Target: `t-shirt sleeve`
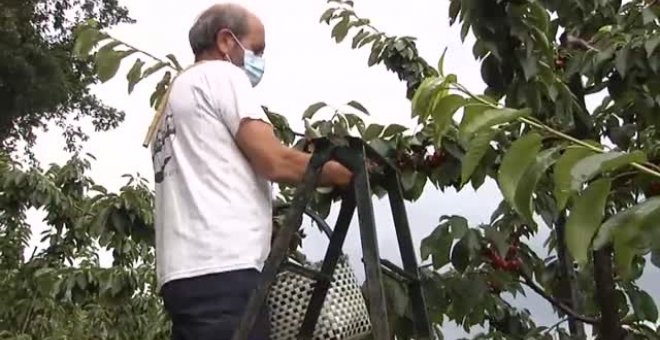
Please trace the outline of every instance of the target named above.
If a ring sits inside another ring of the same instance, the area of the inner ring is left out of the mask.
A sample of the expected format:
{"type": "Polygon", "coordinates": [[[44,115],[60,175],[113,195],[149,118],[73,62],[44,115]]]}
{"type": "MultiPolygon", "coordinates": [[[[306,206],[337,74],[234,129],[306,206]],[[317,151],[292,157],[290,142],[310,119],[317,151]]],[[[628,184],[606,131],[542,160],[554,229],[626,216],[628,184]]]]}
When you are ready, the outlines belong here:
{"type": "Polygon", "coordinates": [[[223,65],[213,72],[211,72],[208,81],[211,92],[211,97],[215,99],[215,106],[217,109],[218,118],[226,125],[233,137],[235,137],[238,131],[241,121],[245,119],[261,120],[270,125],[269,120],[258,100],[254,89],[250,83],[246,74],[240,69],[233,66],[223,65]]]}

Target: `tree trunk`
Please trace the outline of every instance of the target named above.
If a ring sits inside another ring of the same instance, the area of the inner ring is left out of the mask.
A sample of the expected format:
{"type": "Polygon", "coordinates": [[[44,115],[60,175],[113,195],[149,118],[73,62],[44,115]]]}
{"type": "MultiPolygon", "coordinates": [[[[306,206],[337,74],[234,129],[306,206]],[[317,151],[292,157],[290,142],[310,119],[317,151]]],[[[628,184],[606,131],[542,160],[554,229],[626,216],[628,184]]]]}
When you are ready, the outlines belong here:
{"type": "Polygon", "coordinates": [[[618,313],[618,308],[616,304],[616,295],[611,253],[611,248],[605,248],[600,250],[593,252],[594,262],[594,277],[596,285],[596,297],[601,310],[601,314],[600,323],[598,327],[599,338],[605,340],[622,340],[625,336],[625,332],[621,325],[620,319],[618,313]]]}
{"type": "MultiPolygon", "coordinates": [[[[564,234],[566,218],[563,212],[558,218],[555,224],[555,228],[557,239],[557,252],[560,275],[560,300],[569,307],[574,310],[579,312],[581,308],[578,296],[578,290],[575,284],[575,272],[572,264],[572,260],[567,253],[564,234]]],[[[583,323],[569,316],[568,319],[570,334],[576,338],[585,339],[586,337],[583,323]]]]}

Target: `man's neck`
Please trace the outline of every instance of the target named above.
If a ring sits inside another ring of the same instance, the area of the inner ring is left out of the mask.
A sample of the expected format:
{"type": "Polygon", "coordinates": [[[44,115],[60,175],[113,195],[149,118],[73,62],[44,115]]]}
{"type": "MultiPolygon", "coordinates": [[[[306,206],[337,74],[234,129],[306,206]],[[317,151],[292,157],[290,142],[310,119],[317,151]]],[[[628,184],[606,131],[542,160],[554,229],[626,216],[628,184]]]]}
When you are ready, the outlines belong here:
{"type": "Polygon", "coordinates": [[[201,54],[195,58],[195,62],[209,61],[222,60],[227,60],[217,52],[207,52],[201,54]]]}

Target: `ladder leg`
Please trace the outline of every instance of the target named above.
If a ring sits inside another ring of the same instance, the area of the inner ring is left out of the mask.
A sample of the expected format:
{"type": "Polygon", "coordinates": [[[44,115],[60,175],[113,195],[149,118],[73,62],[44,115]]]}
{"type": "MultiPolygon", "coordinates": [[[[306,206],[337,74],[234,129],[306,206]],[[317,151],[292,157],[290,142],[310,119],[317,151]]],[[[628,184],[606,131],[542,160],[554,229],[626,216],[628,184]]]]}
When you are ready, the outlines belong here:
{"type": "Polygon", "coordinates": [[[392,171],[389,177],[388,190],[388,194],[400,251],[404,270],[409,275],[413,278],[408,284],[417,338],[415,339],[429,339],[432,333],[431,327],[429,321],[421,283],[420,276],[409,225],[402,192],[397,175],[392,171]]]}
{"type": "MultiPolygon", "coordinates": [[[[332,278],[341,253],[342,248],[349,226],[354,214],[356,206],[354,195],[350,194],[343,198],[339,215],[334,230],[330,239],[330,244],[328,248],[322,265],[321,272],[327,277],[332,278]]],[[[307,308],[298,339],[305,340],[311,340],[317,323],[321,310],[329,289],[331,285],[331,281],[325,280],[318,280],[315,285],[310,301],[307,308]]]]}
{"type": "Polygon", "coordinates": [[[391,339],[387,314],[387,308],[383,284],[383,276],[380,264],[380,260],[374,214],[370,189],[367,172],[364,163],[364,150],[362,149],[359,156],[361,161],[354,170],[354,189],[356,197],[361,238],[367,285],[367,292],[374,339],[379,339],[387,340],[391,339]]]}
{"type": "Polygon", "coordinates": [[[302,185],[297,188],[290,209],[286,214],[284,223],[275,240],[268,257],[265,262],[260,281],[251,296],[239,325],[232,339],[235,340],[247,340],[255,322],[260,310],[264,306],[269,291],[276,278],[279,269],[286,258],[288,253],[290,243],[302,222],[302,217],[304,210],[311,198],[318,179],[321,166],[331,157],[329,152],[322,153],[315,153],[312,157],[307,171],[305,174],[302,185]]]}

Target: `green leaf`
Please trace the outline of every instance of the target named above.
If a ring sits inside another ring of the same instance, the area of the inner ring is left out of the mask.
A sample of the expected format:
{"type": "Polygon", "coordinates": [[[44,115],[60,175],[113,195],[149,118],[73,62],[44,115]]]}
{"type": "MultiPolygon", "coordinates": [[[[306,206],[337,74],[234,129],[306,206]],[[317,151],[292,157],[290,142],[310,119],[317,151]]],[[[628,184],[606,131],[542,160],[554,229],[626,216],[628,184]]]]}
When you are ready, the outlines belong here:
{"type": "Polygon", "coordinates": [[[382,138],[386,138],[403,132],[407,130],[408,129],[404,126],[397,124],[391,124],[385,128],[385,130],[382,135],[382,138]]]}
{"type": "Polygon", "coordinates": [[[402,172],[400,180],[401,180],[402,189],[405,191],[409,191],[410,190],[414,187],[416,180],[415,178],[417,174],[417,172],[412,170],[407,169],[402,172]]]}
{"type": "Polygon", "coordinates": [[[651,322],[655,324],[658,319],[658,310],[656,305],[652,296],[651,296],[645,291],[640,291],[642,298],[642,309],[646,317],[646,320],[651,322]]]}
{"type": "Polygon", "coordinates": [[[340,43],[346,36],[350,27],[349,17],[345,16],[340,22],[336,24],[331,33],[331,37],[335,37],[336,43],[340,43]]]}
{"type": "Polygon", "coordinates": [[[507,241],[507,235],[506,235],[495,227],[488,226],[484,228],[484,234],[485,238],[491,242],[495,247],[497,251],[501,256],[505,256],[509,245],[507,241]]]}
{"type": "MultiPolygon", "coordinates": [[[[462,314],[468,317],[477,313],[484,313],[480,310],[485,303],[485,298],[488,291],[488,287],[482,277],[474,275],[466,275],[457,282],[456,291],[454,295],[457,301],[452,301],[454,305],[453,308],[462,314]]],[[[466,332],[469,332],[469,329],[465,329],[466,332]]],[[[474,321],[478,323],[482,321],[474,321]]]]}
{"type": "Polygon", "coordinates": [[[621,76],[623,78],[625,78],[628,69],[630,56],[630,50],[627,45],[616,52],[615,63],[615,67],[617,71],[621,76]]]}
{"type": "Polygon", "coordinates": [[[466,101],[462,96],[455,94],[451,94],[446,96],[441,96],[434,104],[432,114],[435,124],[436,138],[442,137],[452,121],[453,116],[458,109],[465,105],[466,101]]]}
{"type": "Polygon", "coordinates": [[[461,216],[455,215],[444,215],[440,217],[439,221],[441,225],[448,225],[450,228],[452,237],[455,239],[462,239],[468,230],[468,223],[467,219],[461,216]]]}
{"type": "Polygon", "coordinates": [[[328,105],[324,102],[318,102],[316,103],[311,105],[307,108],[303,114],[303,118],[306,119],[310,119],[322,108],[327,106],[328,105]]]}
{"type": "Polygon", "coordinates": [[[79,58],[84,58],[88,56],[95,45],[100,41],[108,37],[96,29],[91,27],[87,27],[80,30],[76,37],[76,39],[73,51],[74,55],[79,58]]]}
{"type": "Polygon", "coordinates": [[[593,242],[593,246],[595,250],[601,249],[612,241],[618,235],[614,235],[617,229],[622,229],[633,234],[621,236],[627,236],[626,241],[630,241],[635,234],[643,228],[653,224],[655,217],[660,218],[660,197],[656,196],[648,199],[643,202],[621,211],[608,219],[599,229],[597,234],[593,242]]]}
{"type": "Polygon", "coordinates": [[[590,155],[593,155],[595,152],[586,148],[580,147],[569,147],[555,165],[553,171],[554,185],[555,183],[554,191],[554,195],[557,202],[557,206],[558,210],[563,210],[571,193],[571,182],[572,178],[571,174],[571,170],[578,161],[590,155]]]}
{"type": "Polygon", "coordinates": [[[468,231],[468,224],[466,219],[460,216],[451,216],[448,221],[451,227],[451,234],[454,239],[461,239],[465,236],[468,231]]]}
{"type": "Polygon", "coordinates": [[[99,80],[104,83],[113,78],[117,72],[120,66],[122,60],[125,55],[120,51],[116,51],[112,49],[100,49],[96,56],[96,70],[99,80]]]}
{"type": "Polygon", "coordinates": [[[456,20],[460,11],[461,11],[461,5],[462,1],[458,0],[451,0],[450,2],[449,11],[450,25],[454,25],[453,24],[456,20]]]}
{"type": "Polygon", "coordinates": [[[486,130],[478,132],[470,142],[467,152],[462,162],[461,177],[461,186],[465,184],[470,178],[486,153],[494,136],[500,131],[488,128],[486,130]]]}
{"type": "Polygon", "coordinates": [[[362,136],[363,139],[367,141],[371,140],[375,138],[379,137],[384,128],[384,126],[383,125],[375,124],[370,124],[367,128],[362,136]]]}
{"type": "Polygon", "coordinates": [[[444,62],[447,50],[447,48],[446,46],[438,62],[438,71],[440,76],[444,77],[444,62]]]}
{"type": "Polygon", "coordinates": [[[654,323],[658,320],[658,312],[657,307],[652,297],[646,292],[642,290],[629,290],[629,295],[634,312],[638,319],[642,321],[648,321],[654,323]]]}
{"type": "Polygon", "coordinates": [[[310,122],[309,119],[304,119],[305,133],[306,137],[309,138],[313,139],[322,137],[322,135],[319,130],[313,127],[310,122]]]}
{"type": "Polygon", "coordinates": [[[381,139],[375,139],[373,140],[368,142],[368,145],[375,151],[380,155],[386,158],[389,157],[396,152],[396,149],[391,145],[392,144],[381,139]]]}
{"type": "Polygon", "coordinates": [[[544,32],[548,31],[550,23],[549,15],[545,7],[541,3],[535,2],[531,2],[529,6],[531,16],[538,25],[538,29],[544,32]]]}
{"type": "Polygon", "coordinates": [[[381,54],[383,50],[386,46],[384,43],[379,42],[375,42],[372,46],[371,52],[368,58],[368,66],[370,67],[374,65],[379,62],[381,54]]]}
{"type": "Polygon", "coordinates": [[[581,189],[584,183],[585,183],[601,173],[614,171],[622,167],[635,162],[641,163],[646,161],[646,156],[644,152],[638,150],[630,153],[620,152],[613,152],[591,155],[583,158],[576,162],[571,171],[571,191],[575,192],[581,189]]]}
{"type": "Polygon", "coordinates": [[[462,239],[454,245],[451,256],[451,262],[455,269],[461,272],[465,271],[465,270],[469,264],[470,260],[470,252],[463,239],[462,239]]]}
{"type": "Polygon", "coordinates": [[[536,161],[530,166],[527,169],[519,180],[516,188],[512,207],[523,217],[526,218],[528,222],[534,224],[533,217],[533,194],[539,181],[546,171],[558,158],[561,147],[556,147],[542,151],[539,155],[533,154],[532,156],[536,155],[536,161]]]}
{"type": "Polygon", "coordinates": [[[141,80],[142,72],[142,67],[144,66],[145,62],[138,58],[130,70],[127,75],[128,85],[128,92],[130,95],[133,91],[136,84],[141,80]]]}
{"type": "Polygon", "coordinates": [[[357,47],[360,48],[372,42],[376,41],[380,39],[380,35],[378,34],[372,34],[367,37],[360,42],[357,47]]]}
{"type": "Polygon", "coordinates": [[[653,22],[657,19],[657,17],[652,8],[653,7],[647,6],[642,11],[643,23],[646,25],[653,22]]]}
{"type": "Polygon", "coordinates": [[[431,103],[435,97],[436,101],[440,94],[438,91],[447,92],[447,84],[445,78],[433,77],[429,77],[424,80],[417,89],[411,101],[412,107],[412,117],[418,116],[425,117],[430,113],[431,107],[431,103]]]}
{"type": "Polygon", "coordinates": [[[421,196],[424,191],[426,184],[428,180],[428,176],[422,172],[417,172],[415,178],[415,182],[413,187],[409,191],[404,193],[404,199],[409,200],[407,201],[413,202],[417,200],[421,196]]]}
{"type": "Polygon", "coordinates": [[[525,135],[513,142],[509,149],[504,156],[498,174],[498,183],[501,191],[506,201],[513,207],[515,206],[515,197],[519,182],[522,176],[530,165],[535,161],[535,158],[541,148],[542,137],[537,133],[533,132],[525,135]]]}
{"type": "Polygon", "coordinates": [[[367,115],[369,115],[369,113],[368,111],[363,105],[356,101],[351,101],[347,103],[347,105],[358,110],[367,115]]]}
{"type": "Polygon", "coordinates": [[[577,198],[568,218],[566,223],[565,232],[565,237],[566,245],[573,259],[581,265],[587,264],[588,259],[588,253],[593,237],[600,226],[604,216],[605,207],[611,187],[611,180],[607,178],[603,178],[594,182],[577,198]]]}
{"type": "Polygon", "coordinates": [[[181,65],[178,61],[176,57],[172,54],[169,54],[165,57],[168,59],[172,62],[177,71],[179,71],[183,70],[182,66],[181,65]]]}
{"type": "Polygon", "coordinates": [[[330,20],[332,17],[336,9],[337,8],[329,8],[323,13],[319,20],[319,23],[325,21],[327,25],[328,23],[329,25],[330,20]]]}
{"type": "Polygon", "coordinates": [[[42,276],[53,273],[55,270],[55,269],[47,267],[40,267],[40,268],[36,270],[33,274],[34,279],[35,278],[39,278],[42,276]]]}
{"type": "Polygon", "coordinates": [[[354,114],[347,114],[343,115],[345,116],[349,123],[349,127],[356,127],[361,136],[364,133],[365,129],[365,125],[363,120],[358,116],[354,114]]]}
{"type": "Polygon", "coordinates": [[[342,116],[337,115],[339,116],[337,118],[334,122],[333,127],[334,135],[339,136],[344,136],[344,137],[349,135],[348,126],[348,121],[342,116]]]}
{"type": "Polygon", "coordinates": [[[523,56],[521,59],[521,64],[525,78],[528,81],[536,76],[539,72],[538,61],[535,55],[530,55],[528,56],[523,56]]]}
{"type": "Polygon", "coordinates": [[[651,56],[654,52],[660,43],[660,32],[647,40],[644,45],[647,55],[647,57],[651,57],[651,56]]]}
{"type": "MultiPolygon", "coordinates": [[[[637,232],[648,227],[653,226],[654,218],[660,218],[660,197],[656,196],[622,211],[611,217],[598,229],[598,233],[594,239],[593,246],[596,250],[600,249],[610,243],[617,235],[615,235],[616,230],[623,229],[631,234],[627,235],[622,235],[627,237],[626,241],[631,241],[637,232]]],[[[650,242],[654,240],[647,240],[650,242]]]]}
{"type": "Polygon", "coordinates": [[[626,233],[619,231],[621,230],[616,230],[613,242],[614,258],[614,263],[618,273],[620,277],[624,280],[629,280],[631,276],[631,268],[635,253],[635,249],[626,243],[625,237],[619,235],[626,233]]]}
{"type": "Polygon", "coordinates": [[[459,135],[461,136],[461,140],[468,141],[472,138],[475,133],[483,129],[497,125],[507,123],[530,114],[530,110],[526,108],[522,109],[500,108],[502,109],[491,109],[487,110],[481,114],[476,116],[469,120],[460,128],[459,135]]]}
{"type": "Polygon", "coordinates": [[[159,108],[164,98],[171,80],[171,73],[172,72],[168,71],[163,74],[163,76],[157,85],[155,90],[152,94],[150,100],[150,104],[155,108],[159,108]]]}
{"type": "Polygon", "coordinates": [[[611,217],[600,227],[593,241],[593,249],[598,250],[611,242],[614,242],[614,255],[615,263],[620,274],[625,279],[629,278],[633,257],[637,253],[643,251],[645,247],[650,246],[652,239],[646,234],[653,232],[658,220],[660,220],[660,197],[653,197],[641,203],[622,211],[611,217]]]}
{"type": "Polygon", "coordinates": [[[470,21],[464,21],[461,28],[460,34],[461,42],[465,42],[465,40],[469,32],[471,24],[470,25],[470,21]]]}
{"type": "Polygon", "coordinates": [[[449,223],[440,223],[430,235],[422,240],[420,250],[422,260],[426,260],[430,256],[432,257],[432,261],[434,269],[438,269],[449,263],[449,254],[453,241],[453,237],[449,230],[449,223]]]}
{"type": "Polygon", "coordinates": [[[159,62],[144,70],[142,75],[142,79],[144,79],[157,72],[167,66],[168,64],[163,62],[159,62]]]}
{"type": "Polygon", "coordinates": [[[353,49],[357,48],[359,43],[365,38],[369,36],[370,33],[361,29],[353,38],[352,43],[352,47],[353,49]]]}
{"type": "MultiPolygon", "coordinates": [[[[474,102],[476,101],[472,100],[464,106],[463,115],[461,121],[459,125],[459,131],[463,130],[465,127],[467,125],[478,116],[483,114],[485,112],[490,109],[490,107],[479,102],[474,102]]],[[[460,139],[460,141],[464,147],[468,147],[469,141],[460,139]]]]}

